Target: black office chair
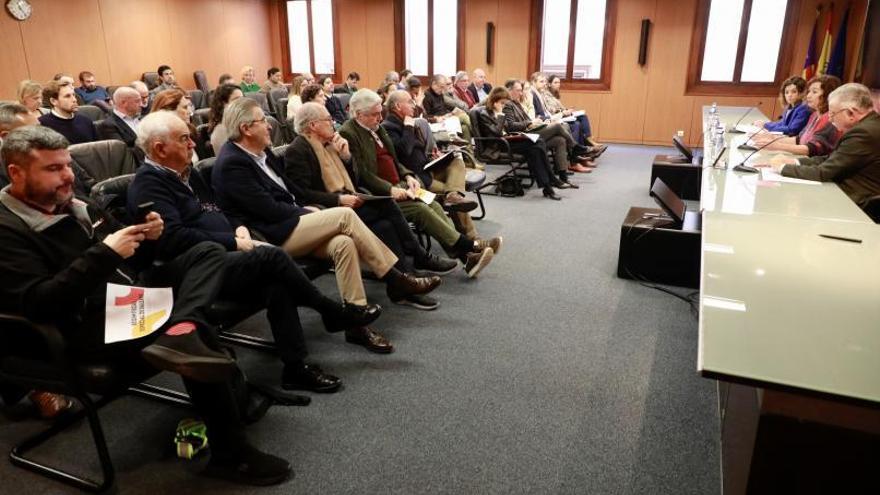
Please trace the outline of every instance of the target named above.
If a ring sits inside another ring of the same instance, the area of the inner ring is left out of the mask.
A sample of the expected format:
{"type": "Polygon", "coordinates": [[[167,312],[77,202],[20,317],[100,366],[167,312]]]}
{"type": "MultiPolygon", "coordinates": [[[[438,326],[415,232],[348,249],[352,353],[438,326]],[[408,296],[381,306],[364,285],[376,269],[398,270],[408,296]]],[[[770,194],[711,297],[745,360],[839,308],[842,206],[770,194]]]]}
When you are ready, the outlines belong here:
{"type": "Polygon", "coordinates": [[[193,111],[192,121],[193,125],[198,126],[204,124],[208,124],[210,120],[210,108],[199,108],[193,111]]]}
{"type": "MultiPolygon", "coordinates": [[[[93,123],[106,117],[107,113],[100,107],[96,105],[80,105],[75,113],[83,115],[90,119],[93,123]]],[[[106,107],[107,105],[105,102],[104,104],[106,107]]]]}
{"type": "Polygon", "coordinates": [[[160,85],[160,78],[158,72],[143,72],[141,80],[147,85],[148,89],[152,91],[155,88],[160,85]]]}
{"type": "Polygon", "coordinates": [[[129,187],[134,179],[135,174],[131,173],[107,179],[97,183],[92,188],[90,194],[91,199],[99,206],[122,223],[128,225],[133,223],[133,219],[128,215],[127,208],[127,194],[129,187]]]}
{"type": "Polygon", "coordinates": [[[206,76],[205,72],[202,70],[197,70],[193,72],[193,76],[196,87],[203,92],[206,96],[210,93],[211,89],[206,76]]]}
{"type": "Polygon", "coordinates": [[[193,90],[189,90],[188,93],[190,99],[193,105],[194,110],[207,108],[206,96],[204,92],[198,89],[193,90]]]}
{"type": "Polygon", "coordinates": [[[115,140],[103,140],[93,142],[76,144],[69,147],[70,154],[74,162],[85,170],[94,180],[99,181],[118,176],[133,173],[138,165],[138,160],[132,152],[123,141],[115,140]]]}
{"type": "Polygon", "coordinates": [[[468,113],[472,123],[471,127],[475,158],[487,165],[501,165],[509,168],[504,173],[490,181],[484,181],[478,186],[474,186],[474,191],[477,195],[480,202],[482,214],[475,219],[482,219],[485,215],[485,208],[482,202],[481,194],[499,195],[494,192],[484,192],[491,187],[497,187],[501,181],[509,177],[516,178],[523,184],[523,188],[530,188],[534,183],[534,179],[529,171],[527,162],[524,156],[511,151],[509,143],[503,138],[482,135],[479,124],[479,115],[485,107],[475,106],[468,113]],[[492,154],[486,146],[494,142],[496,151],[492,154]]]}
{"type": "Polygon", "coordinates": [[[279,101],[283,98],[287,98],[289,92],[285,87],[280,89],[275,89],[271,90],[268,94],[268,98],[269,104],[276,117],[283,121],[281,109],[279,105],[279,101]]]}
{"type": "Polygon", "coordinates": [[[244,94],[245,97],[252,99],[258,102],[263,110],[265,114],[270,114],[274,116],[274,110],[270,107],[267,95],[263,93],[257,92],[249,92],[244,94]]]}
{"type": "Polygon", "coordinates": [[[41,390],[73,397],[82,404],[82,410],[58,419],[47,429],[29,437],[11,449],[10,461],[16,466],[80,489],[92,492],[104,492],[115,484],[115,471],[97,411],[119,397],[130,393],[177,405],[190,405],[188,395],[142,382],[159,373],[144,362],[81,361],[74,358],[62,333],[52,325],[35,323],[16,315],[0,314],[0,381],[28,390],[41,390]],[[29,452],[83,419],[87,418],[101,467],[102,479],[96,481],[26,457],[29,452]],[[100,396],[99,400],[92,400],[92,395],[100,396]]]}

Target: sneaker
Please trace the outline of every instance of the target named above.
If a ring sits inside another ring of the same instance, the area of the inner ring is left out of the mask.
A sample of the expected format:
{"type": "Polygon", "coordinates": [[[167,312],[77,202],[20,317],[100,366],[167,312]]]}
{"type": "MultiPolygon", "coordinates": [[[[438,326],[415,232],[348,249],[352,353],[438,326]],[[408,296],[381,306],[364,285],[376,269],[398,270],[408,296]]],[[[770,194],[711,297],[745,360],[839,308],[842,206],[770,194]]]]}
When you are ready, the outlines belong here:
{"type": "Polygon", "coordinates": [[[464,268],[467,274],[468,278],[475,278],[479,272],[487,266],[491,261],[494,255],[494,250],[490,247],[478,252],[466,254],[466,262],[464,268]]]}
{"type": "Polygon", "coordinates": [[[432,253],[427,253],[427,256],[414,260],[414,268],[420,271],[422,270],[432,275],[445,275],[450,273],[456,269],[458,265],[457,261],[453,259],[440,257],[432,253]]]}
{"type": "Polygon", "coordinates": [[[499,254],[504,239],[500,236],[489,239],[478,239],[474,242],[477,247],[477,250],[481,251],[487,248],[492,248],[495,254],[499,254]]]}
{"type": "Polygon", "coordinates": [[[439,302],[431,297],[424,295],[413,295],[396,302],[396,304],[404,305],[413,307],[417,309],[428,311],[437,309],[439,306],[439,302]]]}

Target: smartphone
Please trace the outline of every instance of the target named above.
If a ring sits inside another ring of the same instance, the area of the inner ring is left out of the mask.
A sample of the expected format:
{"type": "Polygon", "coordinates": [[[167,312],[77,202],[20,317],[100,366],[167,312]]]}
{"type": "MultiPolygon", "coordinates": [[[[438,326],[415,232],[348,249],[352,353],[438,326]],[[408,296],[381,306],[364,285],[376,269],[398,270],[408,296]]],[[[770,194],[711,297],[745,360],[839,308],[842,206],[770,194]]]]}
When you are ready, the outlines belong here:
{"type": "Polygon", "coordinates": [[[134,218],[135,224],[142,224],[147,222],[146,217],[152,210],[153,205],[154,207],[154,202],[150,201],[137,205],[137,212],[134,218]]]}

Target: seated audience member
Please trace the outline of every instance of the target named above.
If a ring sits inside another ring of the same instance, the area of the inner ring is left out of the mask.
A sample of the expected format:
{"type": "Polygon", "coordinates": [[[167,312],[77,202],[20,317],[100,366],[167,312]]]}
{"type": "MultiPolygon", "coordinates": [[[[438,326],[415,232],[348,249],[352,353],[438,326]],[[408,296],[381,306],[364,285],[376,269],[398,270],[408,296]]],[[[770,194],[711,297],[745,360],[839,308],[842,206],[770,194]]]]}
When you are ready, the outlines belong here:
{"type": "MultiPolygon", "coordinates": [[[[329,208],[340,206],[352,208],[361,219],[389,248],[399,258],[396,267],[403,272],[412,272],[413,268],[443,275],[449,273],[457,267],[456,261],[438,257],[425,250],[419,243],[394,200],[377,199],[365,200],[357,194],[356,176],[346,164],[351,158],[347,141],[334,131],[327,109],[313,102],[304,104],[296,117],[298,136],[287,149],[284,157],[286,177],[301,189],[303,202],[329,208]],[[408,263],[406,255],[412,256],[413,264],[408,263]]],[[[433,299],[424,295],[413,295],[396,302],[422,309],[435,309],[439,304],[433,299]]]]}
{"type": "Polygon", "coordinates": [[[232,75],[227,73],[224,73],[219,76],[218,81],[218,86],[221,86],[225,84],[231,84],[237,86],[239,86],[232,75]]]}
{"type": "Polygon", "coordinates": [[[807,124],[809,117],[814,112],[804,100],[805,91],[808,83],[800,76],[794,76],[785,80],[781,85],[780,94],[785,106],[782,117],[779,121],[767,122],[760,120],[754,121],[754,125],[773,132],[779,132],[789,136],[797,136],[807,124]]]}
{"type": "Polygon", "coordinates": [[[390,94],[398,89],[399,85],[392,82],[393,83],[388,83],[382,87],[380,87],[377,93],[382,99],[383,107],[388,98],[390,94]]]}
{"type": "Polygon", "coordinates": [[[141,97],[137,90],[130,87],[122,86],[115,90],[113,97],[113,110],[111,115],[101,121],[97,128],[98,138],[104,140],[116,140],[123,141],[133,152],[142,163],[144,156],[142,150],[136,146],[137,132],[141,114],[141,97]]]}
{"type": "Polygon", "coordinates": [[[468,90],[470,83],[470,79],[466,71],[460,71],[456,73],[454,84],[454,92],[458,99],[464,103],[467,107],[468,110],[477,104],[477,102],[473,96],[468,90]]]}
{"type": "Polygon", "coordinates": [[[503,110],[505,115],[505,132],[527,132],[539,135],[554,156],[556,174],[563,187],[577,188],[578,186],[568,181],[568,171],[575,172],[591,172],[591,169],[584,166],[580,163],[592,164],[587,158],[581,155],[587,152],[586,148],[576,143],[568,130],[568,126],[563,126],[561,122],[544,122],[540,118],[530,119],[519,102],[529,97],[523,94],[523,86],[520,80],[508,80],[505,85],[511,99],[505,105],[503,110]]]}
{"type": "MultiPolygon", "coordinates": [[[[225,111],[223,122],[231,138],[221,149],[212,173],[212,184],[220,207],[234,224],[242,224],[261,233],[271,243],[281,247],[292,257],[312,256],[333,261],[339,290],[345,303],[360,306],[368,305],[359,267],[361,261],[386,284],[386,291],[391,301],[399,301],[411,295],[428,293],[441,283],[439,277],[417,278],[394,269],[398,259],[362,222],[350,208],[334,208],[319,210],[300,206],[301,191],[284,176],[284,163],[271,151],[270,127],[258,103],[248,98],[242,98],[230,104],[225,111]]],[[[363,346],[372,352],[387,353],[393,350],[392,345],[379,333],[367,326],[346,329],[346,341],[363,346]]]]}
{"type": "Polygon", "coordinates": [[[332,78],[329,76],[323,76],[318,78],[318,83],[321,87],[323,91],[325,99],[325,106],[337,125],[344,123],[347,118],[343,103],[333,94],[334,84],[332,78]]]}
{"type": "Polygon", "coordinates": [[[61,133],[71,144],[85,143],[98,140],[95,127],[91,119],[75,113],[79,106],[77,102],[73,86],[69,84],[61,84],[56,81],[50,81],[43,89],[43,100],[48,100],[52,107],[51,111],[39,118],[40,124],[61,133]]]}
{"type": "Polygon", "coordinates": [[[387,72],[384,77],[383,80],[379,86],[380,88],[387,85],[393,83],[398,85],[401,81],[401,75],[396,71],[392,70],[387,72]]]}
{"type": "Polygon", "coordinates": [[[92,104],[96,101],[103,101],[105,102],[110,100],[110,96],[105,87],[97,85],[95,75],[87,70],[79,73],[80,86],[75,89],[76,94],[81,98],[84,104],[92,104]]]}
{"type": "Polygon", "coordinates": [[[226,107],[232,102],[244,96],[239,86],[227,84],[217,88],[211,103],[209,119],[209,126],[208,131],[210,135],[210,142],[215,154],[217,154],[228,139],[228,134],[222,123],[223,113],[226,107]]]}
{"type": "MultiPolygon", "coordinates": [[[[569,124],[571,132],[579,144],[593,148],[586,155],[592,159],[598,158],[607,149],[607,145],[597,143],[592,137],[591,125],[586,114],[575,117],[576,121],[569,124]]],[[[564,117],[570,116],[574,113],[574,109],[569,108],[562,104],[560,91],[561,85],[561,79],[556,75],[550,75],[547,79],[546,89],[543,92],[544,102],[549,113],[555,115],[560,115],[564,117]]]]}
{"type": "Polygon", "coordinates": [[[62,73],[57,73],[52,79],[60,84],[66,84],[72,87],[75,85],[75,81],[73,77],[62,73]]]}
{"type": "Polygon", "coordinates": [[[373,195],[390,196],[395,200],[406,218],[427,234],[438,240],[445,250],[462,261],[468,277],[474,278],[492,259],[494,252],[488,241],[474,241],[457,232],[452,222],[435,200],[429,205],[415,198],[422,186],[415,174],[401,165],[395,153],[394,145],[386,130],[380,125],[382,112],[381,98],[371,90],[361,89],[350,99],[351,118],[340,129],[341,136],[347,140],[360,184],[373,195]]]}
{"type": "Polygon", "coordinates": [[[309,72],[304,72],[306,73],[302,73],[302,75],[307,85],[310,85],[315,83],[315,76],[309,72]]]}
{"type": "Polygon", "coordinates": [[[471,122],[466,112],[460,108],[454,105],[450,98],[446,97],[448,79],[443,74],[436,74],[432,78],[430,87],[424,91],[424,97],[421,103],[424,110],[424,117],[431,122],[441,122],[448,118],[457,118],[460,122],[462,130],[461,138],[469,144],[471,141],[471,122]]]}
{"type": "Polygon", "coordinates": [[[408,79],[413,76],[413,72],[409,69],[405,69],[399,72],[399,76],[398,89],[407,89],[405,84],[408,79]]]}
{"type": "Polygon", "coordinates": [[[29,113],[37,119],[43,115],[49,113],[49,109],[42,107],[43,97],[42,93],[43,87],[38,82],[30,80],[24,80],[19,84],[18,91],[18,102],[28,109],[29,113]]]}
{"type": "MultiPolygon", "coordinates": [[[[510,148],[511,153],[520,154],[524,156],[531,174],[538,186],[542,188],[544,197],[555,200],[562,200],[555,192],[553,186],[562,187],[563,183],[552,174],[552,169],[547,159],[547,149],[543,138],[534,143],[529,139],[510,136],[507,128],[508,122],[504,110],[511,99],[511,95],[505,87],[496,87],[491,90],[485,106],[481,108],[479,117],[480,135],[487,137],[505,138],[510,148]]],[[[500,145],[490,142],[485,145],[486,151],[490,156],[499,157],[504,151],[500,145]]]]}
{"type": "MultiPolygon", "coordinates": [[[[538,119],[543,120],[542,118],[537,115],[534,103],[534,99],[531,97],[532,93],[532,85],[530,81],[526,80],[519,81],[522,85],[522,96],[519,101],[518,101],[530,120],[538,119]]],[[[509,90],[512,88],[506,88],[509,90]]]]}
{"type": "Polygon", "coordinates": [[[169,65],[160,65],[157,70],[157,74],[159,75],[160,84],[151,91],[152,95],[155,95],[163,91],[171,89],[179,89],[179,86],[176,80],[175,74],[169,65]]]}
{"type": "Polygon", "coordinates": [[[324,373],[317,367],[304,363],[307,351],[297,311],[299,305],[312,307],[322,314],[329,331],[343,330],[337,326],[358,326],[372,323],[379,315],[382,309],[375,305],[362,306],[342,305],[326,297],[316,288],[293,260],[277,247],[253,241],[246,226],[231,224],[215,203],[212,190],[198,172],[193,173],[190,164],[194,142],[189,137],[189,128],[172,112],[158,111],[145,118],[138,135],[139,143],[147,156],[145,165],[138,169],[128,194],[128,210],[132,216],[136,215],[138,203],[153,202],[153,209],[164,219],[164,231],[157,241],[157,258],[166,262],[173,260],[201,242],[215,242],[226,248],[223,285],[218,295],[222,300],[261,302],[268,299],[267,317],[284,366],[281,382],[284,389],[299,389],[317,392],[335,392],[342,385],[338,378],[324,373]]]}
{"type": "Polygon", "coordinates": [[[460,109],[460,110],[467,111],[469,108],[466,102],[460,99],[455,92],[455,87],[454,82],[452,78],[446,77],[445,80],[446,84],[445,85],[444,99],[447,103],[452,105],[460,109]]]}
{"type": "MultiPolygon", "coordinates": [[[[39,125],[38,119],[25,107],[16,103],[0,103],[0,147],[2,144],[3,140],[8,133],[17,128],[29,125],[39,125]]],[[[0,155],[0,188],[5,187],[9,182],[6,170],[5,164],[2,160],[2,155],[0,155]]]]}
{"type": "Polygon", "coordinates": [[[291,122],[294,118],[297,111],[303,103],[301,97],[302,91],[309,85],[306,79],[302,74],[294,77],[288,94],[287,113],[287,120],[291,122]]]}
{"type": "MultiPolygon", "coordinates": [[[[314,102],[326,107],[326,96],[321,85],[316,84],[310,84],[304,88],[300,96],[302,103],[314,102]]],[[[334,122],[334,128],[338,128],[339,125],[334,122]]],[[[295,113],[293,117],[294,121],[294,125],[296,128],[295,117],[295,113]]]]}
{"type": "Polygon", "coordinates": [[[283,75],[280,69],[276,67],[272,67],[267,72],[267,78],[260,90],[260,92],[268,94],[273,90],[280,89],[287,89],[283,82],[283,75]]]}
{"type": "Polygon", "coordinates": [[[147,115],[150,111],[152,103],[152,95],[149,91],[147,86],[144,82],[140,81],[133,81],[128,86],[134,89],[139,93],[141,101],[141,117],[147,115]]]}
{"type": "MultiPolygon", "coordinates": [[[[466,198],[465,190],[466,168],[460,156],[455,156],[444,165],[438,164],[427,170],[423,167],[441,154],[435,147],[428,150],[426,138],[413,117],[413,109],[414,103],[409,93],[401,89],[392,93],[386,104],[386,116],[382,124],[392,141],[397,156],[403,166],[414,172],[428,190],[439,195],[447,209],[453,213],[461,230],[469,239],[477,240],[476,228],[468,212],[478,207],[476,202],[466,198]]],[[[500,248],[500,240],[492,246],[496,255],[500,248]]]]}
{"type": "Polygon", "coordinates": [[[335,87],[334,92],[338,94],[345,93],[351,95],[358,90],[358,86],[360,81],[360,76],[358,72],[350,72],[345,80],[344,84],[335,87]]]}
{"type": "MultiPolygon", "coordinates": [[[[165,110],[175,112],[187,125],[190,130],[190,136],[197,136],[197,131],[195,127],[192,123],[192,116],[194,112],[193,105],[187,93],[183,89],[176,88],[168,90],[156,94],[152,106],[151,113],[156,111],[165,110]]],[[[199,158],[194,151],[192,154],[193,163],[198,162],[199,158]]]]}
{"type": "Polygon", "coordinates": [[[7,135],[2,150],[12,184],[0,193],[0,280],[0,311],[18,314],[35,321],[54,324],[65,335],[69,356],[74,362],[94,360],[111,361],[115,367],[140,369],[147,365],[181,374],[194,406],[210,430],[211,457],[205,474],[250,484],[271,484],[283,481],[291,474],[290,465],[284,460],[258,451],[248,443],[229,379],[238,370],[235,361],[216,348],[216,337],[204,314],[223,280],[223,247],[213,243],[200,243],[164,265],[153,265],[154,242],[163,232],[163,220],[155,211],[148,214],[144,223],[123,227],[96,207],[73,196],[73,177],[67,139],[47,127],[26,126],[7,135]],[[175,303],[170,318],[159,331],[138,339],[111,344],[104,344],[104,311],[107,283],[174,288],[175,303]]]}
{"type": "Polygon", "coordinates": [[[247,94],[248,93],[259,92],[261,86],[256,82],[255,69],[251,66],[244,66],[241,70],[241,80],[240,87],[243,93],[247,94]]]}
{"type": "Polygon", "coordinates": [[[756,146],[764,146],[768,150],[785,151],[796,155],[817,156],[828,155],[833,150],[841,136],[841,132],[831,121],[828,103],[828,97],[841,83],[837,77],[828,75],[821,75],[812,78],[808,84],[806,102],[812,112],[806,125],[797,136],[781,138],[775,135],[767,133],[759,133],[752,138],[756,146]]]}
{"type": "Polygon", "coordinates": [[[493,86],[487,82],[485,73],[483,69],[477,67],[472,74],[472,81],[468,87],[468,91],[476,102],[479,104],[485,101],[493,86]]]}
{"type": "Polygon", "coordinates": [[[873,107],[870,91],[866,86],[856,83],[847,83],[830,92],[828,99],[830,122],[843,133],[836,147],[826,155],[807,157],[785,157],[779,154],[771,161],[772,167],[784,176],[826,182],[836,182],[843,191],[857,204],[861,204],[870,197],[880,194],[880,117],[873,107]]]}

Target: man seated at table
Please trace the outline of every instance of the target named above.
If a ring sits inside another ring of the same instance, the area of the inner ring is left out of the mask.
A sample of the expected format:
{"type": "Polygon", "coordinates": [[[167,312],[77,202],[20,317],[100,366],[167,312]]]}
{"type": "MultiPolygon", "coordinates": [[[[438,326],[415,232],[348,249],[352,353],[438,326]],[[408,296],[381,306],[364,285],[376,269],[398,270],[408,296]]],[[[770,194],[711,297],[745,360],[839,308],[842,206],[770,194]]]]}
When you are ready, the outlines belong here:
{"type": "Polygon", "coordinates": [[[4,140],[2,152],[12,183],[0,192],[0,311],[55,325],[65,338],[69,357],[76,362],[108,362],[120,369],[140,369],[147,365],[181,374],[194,406],[210,430],[211,455],[206,474],[252,484],[280,483],[290,475],[290,465],[284,460],[258,451],[247,442],[238,406],[233,397],[229,379],[238,370],[235,361],[217,349],[214,328],[209,325],[205,314],[223,280],[223,247],[208,242],[195,245],[170,262],[153,265],[154,241],[164,232],[162,216],[152,211],[140,223],[125,228],[92,204],[74,197],[72,163],[66,139],[48,127],[28,126],[12,131],[4,140]],[[147,287],[173,287],[174,302],[170,317],[161,329],[145,337],[105,345],[105,309],[108,283],[147,287]]]}
{"type": "Polygon", "coordinates": [[[489,240],[474,241],[456,231],[452,222],[435,200],[428,204],[416,198],[423,186],[414,173],[403,166],[397,158],[393,142],[385,129],[380,124],[382,117],[382,101],[378,94],[368,89],[361,89],[353,95],[349,104],[352,117],[338,131],[348,142],[360,182],[371,194],[394,197],[406,218],[426,233],[438,240],[446,251],[463,261],[467,277],[473,278],[490,262],[495,253],[489,240]]]}
{"type": "Polygon", "coordinates": [[[784,176],[826,182],[836,182],[845,193],[857,204],[861,204],[870,197],[880,194],[880,115],[874,111],[870,91],[866,86],[856,83],[849,83],[841,86],[830,93],[828,100],[831,123],[843,133],[836,147],[829,155],[797,158],[779,155],[763,166],[770,166],[784,176]]]}
{"type": "Polygon", "coordinates": [[[219,243],[227,249],[224,284],[219,294],[220,299],[260,303],[268,299],[267,317],[284,366],[281,382],[284,389],[299,389],[317,392],[335,392],[342,383],[337,377],[323,373],[319,366],[305,364],[306,346],[296,306],[308,306],[321,313],[328,331],[342,330],[346,326],[362,326],[370,323],[380,315],[381,308],[375,305],[362,306],[342,305],[324,296],[310,281],[295,262],[279,248],[253,240],[246,226],[232,224],[216,205],[209,185],[190,167],[192,152],[195,146],[186,124],[172,111],[157,111],[147,116],[139,126],[138,144],[146,155],[145,165],[138,168],[128,193],[128,211],[134,218],[140,203],[153,202],[152,208],[165,220],[165,228],[157,243],[158,258],[171,261],[199,242],[210,241],[219,243]]]}
{"type": "MultiPolygon", "coordinates": [[[[229,140],[221,149],[212,173],[212,183],[219,205],[232,222],[254,228],[271,243],[280,246],[292,257],[314,256],[333,261],[339,290],[345,303],[365,306],[367,300],[361,276],[360,261],[364,262],[374,274],[386,284],[386,293],[391,301],[399,301],[411,295],[429,293],[441,283],[440,277],[415,277],[393,268],[399,259],[363,223],[350,208],[332,208],[321,210],[300,205],[302,194],[298,187],[284,176],[284,163],[271,151],[270,125],[258,103],[248,98],[241,98],[231,103],[224,111],[223,123],[229,134],[229,140]]],[[[372,352],[387,353],[394,349],[386,338],[367,326],[346,329],[346,341],[362,345],[372,352]]]]}

